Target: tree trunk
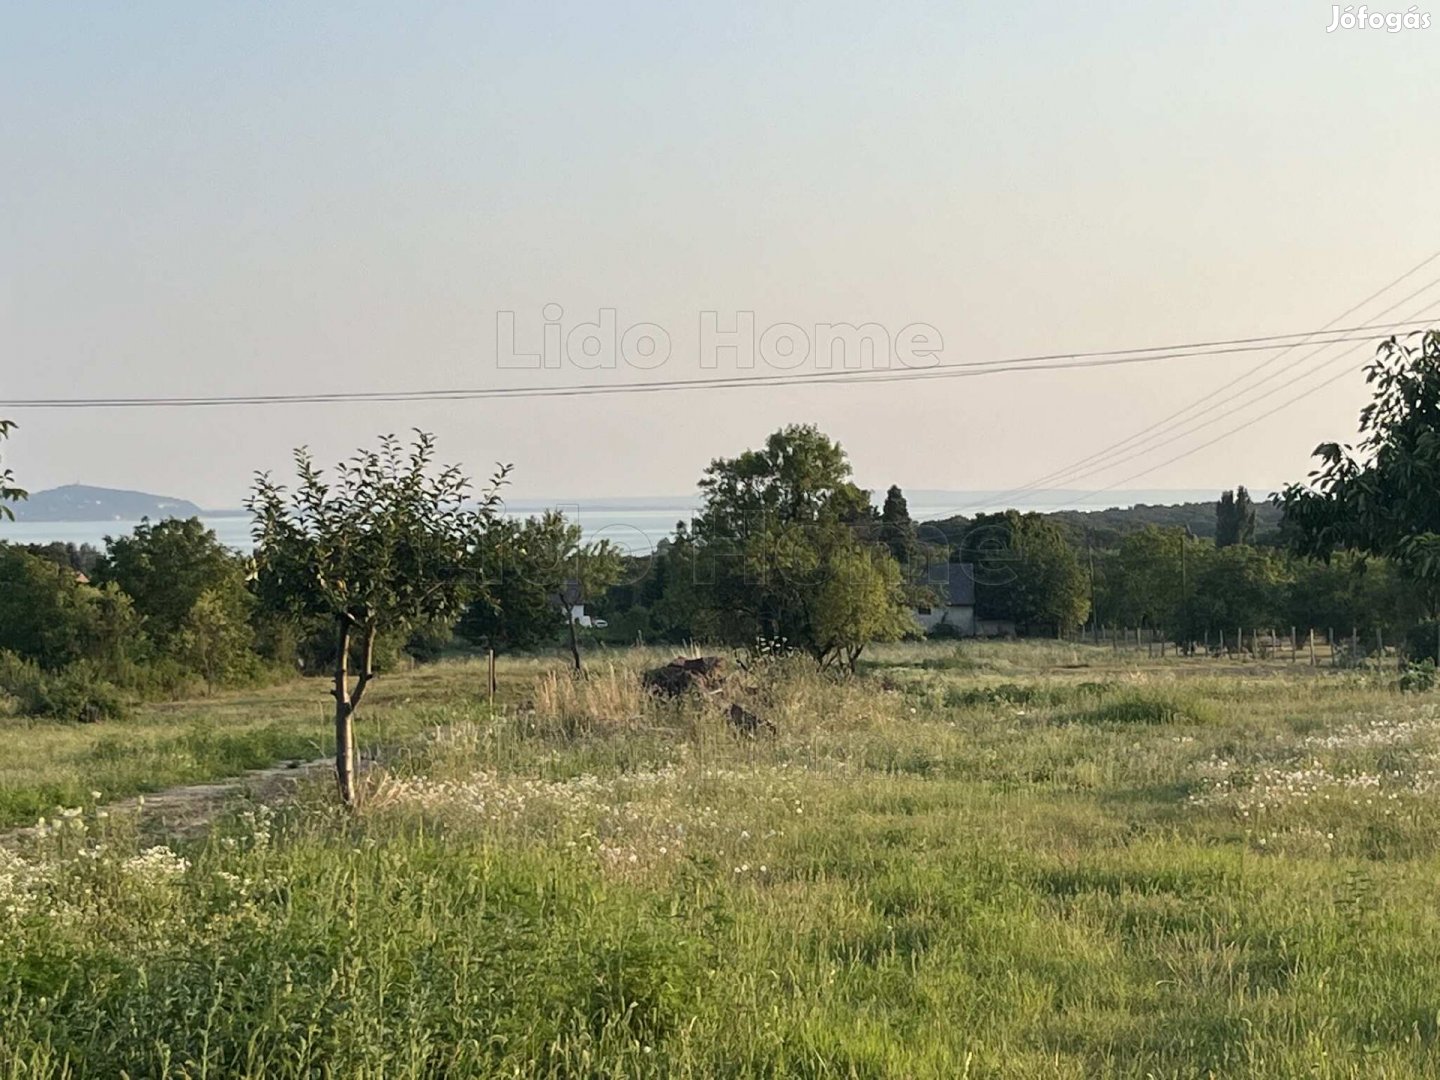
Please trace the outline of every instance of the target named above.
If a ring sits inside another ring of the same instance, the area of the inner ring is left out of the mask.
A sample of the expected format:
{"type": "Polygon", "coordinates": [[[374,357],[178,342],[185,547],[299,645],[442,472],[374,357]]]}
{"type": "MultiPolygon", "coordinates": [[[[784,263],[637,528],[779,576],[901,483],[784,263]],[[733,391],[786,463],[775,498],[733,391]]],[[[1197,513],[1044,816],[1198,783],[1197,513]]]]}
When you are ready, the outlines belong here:
{"type": "Polygon", "coordinates": [[[566,597],[562,591],[560,598],[567,622],[569,637],[569,643],[572,655],[575,673],[580,674],[583,670],[582,660],[579,648],[575,617],[572,608],[566,601],[566,597]]]}
{"type": "Polygon", "coordinates": [[[334,677],[336,756],[336,777],[340,798],[347,807],[355,805],[354,766],[353,709],[349,687],[349,659],[351,624],[348,616],[341,616],[338,624],[336,668],[334,677]]]}

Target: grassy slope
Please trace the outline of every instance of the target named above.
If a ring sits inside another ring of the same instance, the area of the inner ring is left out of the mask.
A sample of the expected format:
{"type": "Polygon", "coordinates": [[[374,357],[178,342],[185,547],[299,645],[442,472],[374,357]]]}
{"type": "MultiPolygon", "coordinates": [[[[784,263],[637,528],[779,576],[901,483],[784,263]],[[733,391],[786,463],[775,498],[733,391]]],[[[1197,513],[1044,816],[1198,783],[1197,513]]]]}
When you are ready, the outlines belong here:
{"type": "MultiPolygon", "coordinates": [[[[40,817],[91,801],[89,792],[99,790],[106,801],[227,777],[289,761],[314,759],[333,753],[333,706],[324,680],[310,679],[256,691],[219,694],[209,699],[138,707],[130,718],[87,726],[15,717],[0,717],[0,828],[33,824],[40,817]]],[[[444,708],[475,701],[484,688],[484,674],[475,665],[455,665],[380,678],[369,693],[356,726],[362,752],[409,739],[428,726],[445,722],[444,708]]]]}
{"type": "MultiPolygon", "coordinates": [[[[413,730],[451,724],[372,786],[365,815],[347,820],[329,808],[326,786],[274,824],[253,813],[222,826],[185,869],[132,860],[124,825],[83,817],[0,877],[0,983],[18,989],[0,1008],[0,1075],[89,1074],[705,1076],[1433,1076],[1440,1067],[1440,915],[1432,901],[1440,834],[1432,777],[1440,759],[1440,724],[1433,706],[1347,675],[1255,667],[1240,675],[1204,662],[1118,667],[1112,654],[1048,646],[883,649],[863,680],[836,686],[795,671],[766,679],[753,703],[782,726],[775,742],[735,743],[711,713],[643,704],[625,672],[600,671],[583,687],[544,678],[520,695],[537,706],[492,719],[466,690],[474,673],[461,667],[394,681],[389,709],[413,730]]],[[[511,685],[528,684],[538,666],[514,665],[511,685]]]]}

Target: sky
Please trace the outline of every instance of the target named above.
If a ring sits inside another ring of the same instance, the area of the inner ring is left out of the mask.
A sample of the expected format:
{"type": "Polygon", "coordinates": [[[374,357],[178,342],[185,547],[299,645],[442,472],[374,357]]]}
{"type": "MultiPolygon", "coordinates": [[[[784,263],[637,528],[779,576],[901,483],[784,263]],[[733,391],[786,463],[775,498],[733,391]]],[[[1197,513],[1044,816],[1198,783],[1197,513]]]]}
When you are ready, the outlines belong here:
{"type": "MultiPolygon", "coordinates": [[[[0,414],[19,421],[4,458],[30,489],[75,482],[162,492],[216,507],[239,504],[256,469],[283,472],[297,444],[335,461],[384,432],[435,431],[443,457],[483,476],[496,461],[513,462],[515,498],[688,493],[710,459],[743,451],[785,423],[814,422],[847,447],[863,485],[966,490],[1019,488],[1165,418],[1263,362],[1267,353],[960,379],[529,399],[136,410],[10,408],[27,398],[276,394],[630,383],[735,374],[733,355],[701,368],[700,313],[713,310],[722,329],[752,311],[757,325],[877,322],[890,336],[919,323],[939,333],[941,363],[1311,331],[1440,249],[1436,206],[1439,29],[1329,32],[1329,3],[947,3],[328,4],[0,4],[0,414]],[[613,308],[619,329],[653,322],[670,336],[670,357],[658,367],[515,369],[496,339],[508,311],[519,353],[539,350],[548,304],[564,332],[613,308]]],[[[1200,445],[1292,395],[1278,393],[1218,424],[1063,487],[1269,488],[1304,475],[1317,442],[1351,436],[1364,398],[1364,348],[1311,377],[1338,347],[1263,388],[1352,373],[1231,437],[1200,445]]],[[[1437,261],[1386,298],[1395,301],[1440,275],[1437,261]]],[[[1439,285],[1390,318],[1440,299],[1439,285]]],[[[1370,322],[1382,299],[1347,323],[1370,322]]]]}

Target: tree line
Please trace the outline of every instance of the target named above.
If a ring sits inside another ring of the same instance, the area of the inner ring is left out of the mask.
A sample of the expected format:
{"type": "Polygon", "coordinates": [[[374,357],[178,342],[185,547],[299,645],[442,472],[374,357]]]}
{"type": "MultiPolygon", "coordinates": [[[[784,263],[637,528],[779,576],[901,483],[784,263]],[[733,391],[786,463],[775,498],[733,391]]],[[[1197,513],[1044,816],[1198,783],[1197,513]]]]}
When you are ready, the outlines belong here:
{"type": "MultiPolygon", "coordinates": [[[[1406,634],[1413,655],[1434,655],[1440,562],[1440,333],[1387,340],[1367,372],[1375,399],[1361,414],[1359,444],[1318,447],[1319,469],[1277,497],[1279,544],[1256,537],[1260,510],[1243,487],[1220,496],[1210,539],[1185,526],[1153,525],[1101,542],[1072,521],[1014,510],[933,524],[912,521],[901,488],[892,486],[879,508],[857,484],[844,449],[813,426],[793,425],[772,434],[761,447],[712,461],[699,480],[701,511],[645,559],[628,558],[605,541],[586,543],[578,526],[555,513],[515,522],[500,512],[511,467],[502,465],[477,493],[459,468],[437,465],[434,438],[420,431],[409,445],[387,436],[328,474],[298,450],[293,490],[261,474],[249,500],[255,548],[248,556],[226,549],[197,519],[143,523],[129,535],[107,539],[104,553],[0,544],[0,688],[29,712],[90,720],[119,712],[126,697],[158,696],[278,677],[297,669],[331,678],[341,795],[353,801],[353,718],[374,678],[400,657],[434,655],[455,637],[499,651],[565,642],[577,673],[583,666],[573,605],[593,602],[621,637],[802,651],[823,667],[853,671],[868,644],[918,634],[912,608],[936,601],[954,572],[973,575],[978,613],[1030,634],[1065,632],[1086,625],[1146,626],[1189,644],[1211,631],[1292,625],[1406,634]]],[[[24,495],[8,469],[0,469],[0,511],[24,495]]]]}

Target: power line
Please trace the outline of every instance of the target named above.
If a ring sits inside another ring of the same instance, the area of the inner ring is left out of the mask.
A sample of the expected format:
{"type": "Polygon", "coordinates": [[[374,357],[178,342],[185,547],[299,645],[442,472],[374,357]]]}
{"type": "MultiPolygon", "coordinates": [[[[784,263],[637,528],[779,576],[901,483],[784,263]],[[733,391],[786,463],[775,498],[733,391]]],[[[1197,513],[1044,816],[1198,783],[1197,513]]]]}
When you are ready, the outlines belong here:
{"type": "MultiPolygon", "coordinates": [[[[1192,411],[1231,387],[1252,377],[1297,348],[1314,342],[1310,340],[1302,340],[1283,347],[1273,356],[1248,371],[1244,372],[1175,412],[1124,438],[1063,467],[1052,471],[1025,484],[1000,494],[998,498],[1002,501],[1033,490],[1069,479],[1076,470],[1110,456],[1123,449],[1133,449],[1152,440],[1146,437],[1192,411]]],[[[1387,284],[1335,317],[1311,337],[1340,331],[1331,329],[1338,323],[1359,311],[1401,283],[1440,258],[1440,250],[1436,250],[1387,284]]],[[[1409,300],[1440,282],[1436,279],[1371,319],[1369,326],[1372,330],[1386,329],[1395,324],[1380,324],[1375,321],[1409,300]]],[[[1301,360],[1309,359],[1325,348],[1340,342],[1331,339],[1301,360]]],[[[983,504],[973,503],[956,509],[962,514],[983,504]]]]}
{"type": "MultiPolygon", "coordinates": [[[[1075,465],[1087,464],[1113,450],[1126,445],[1186,414],[1233,386],[1257,374],[1295,349],[1311,342],[1301,341],[1284,347],[1274,356],[1223,384],[1190,404],[1124,439],[1080,460],[1075,465]]],[[[1329,328],[1363,308],[1440,258],[1439,249],[1390,282],[1330,321],[1317,334],[1326,332],[1329,328]]],[[[1408,297],[1374,316],[1370,321],[1372,330],[1382,326],[1376,322],[1415,296],[1440,282],[1437,278],[1408,297]]],[[[1051,478],[1069,471],[1067,467],[1040,479],[1038,483],[1050,482],[1051,478]]],[[[1026,490],[1038,482],[1033,480],[1026,490]]]]}
{"type": "MultiPolygon", "coordinates": [[[[1156,442],[1157,437],[1168,434],[1163,430],[1117,453],[1109,454],[1079,471],[1073,467],[1061,474],[1062,482],[1073,482],[1127,463],[1222,421],[1226,415],[1222,414],[1186,428],[1156,442]]],[[[1184,423],[1196,420],[1248,395],[1301,363],[1330,347],[1332,342],[1275,372],[1258,382],[1214,403],[1189,417],[1184,423]]],[[[1238,408],[1245,409],[1282,391],[1299,379],[1305,379],[1349,358],[1356,352],[1356,348],[1349,348],[1287,382],[1280,383],[1268,390],[1241,403],[1238,408]]],[[[1416,320],[1440,307],[1440,299],[1415,312],[1416,320]]],[[[1402,300],[1402,304],[1415,297],[1418,292],[1402,300]]]]}
{"type": "Polygon", "coordinates": [[[537,398],[800,386],[814,384],[888,383],[943,378],[958,378],[1031,371],[1082,369],[1231,355],[1273,349],[1276,342],[1295,337],[1312,340],[1318,334],[1333,335],[1327,345],[1371,340],[1376,329],[1393,329],[1411,324],[1394,323],[1384,327],[1362,326],[1149,348],[1047,354],[988,361],[972,361],[922,369],[819,372],[779,376],[736,376],[623,384],[595,383],[562,386],[544,385],[404,391],[339,391],[295,394],[146,397],[17,399],[0,403],[5,409],[174,408],[292,404],[379,403],[537,398]]]}
{"type": "MultiPolygon", "coordinates": [[[[1350,366],[1274,407],[1244,421],[1209,440],[1172,457],[1082,496],[1082,501],[1120,486],[1189,457],[1231,436],[1271,417],[1319,391],[1354,373],[1357,367],[1350,366]]],[[[1306,378],[1341,360],[1350,358],[1358,349],[1350,349],[1340,356],[1308,373],[1306,378]]],[[[1251,402],[1247,403],[1247,407],[1285,387],[1283,385],[1251,402]]],[[[1427,311],[1440,307],[1440,300],[1426,307],[1427,311]]]]}

